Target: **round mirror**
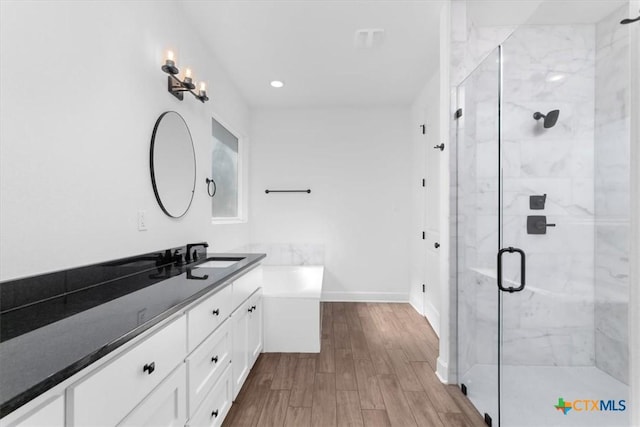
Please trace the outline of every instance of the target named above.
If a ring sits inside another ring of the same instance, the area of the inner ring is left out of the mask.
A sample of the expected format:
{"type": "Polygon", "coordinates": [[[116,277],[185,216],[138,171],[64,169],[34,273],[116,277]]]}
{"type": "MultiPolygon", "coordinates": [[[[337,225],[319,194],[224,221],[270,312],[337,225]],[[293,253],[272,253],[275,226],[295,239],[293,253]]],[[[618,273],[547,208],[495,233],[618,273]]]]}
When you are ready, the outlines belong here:
{"type": "Polygon", "coordinates": [[[194,147],[188,127],[182,116],[172,110],[162,114],[156,122],[152,136],[150,154],[150,168],[153,187],[156,198],[162,210],[170,217],[178,218],[184,215],[189,208],[192,201],[195,187],[196,171],[196,163],[194,147]]]}

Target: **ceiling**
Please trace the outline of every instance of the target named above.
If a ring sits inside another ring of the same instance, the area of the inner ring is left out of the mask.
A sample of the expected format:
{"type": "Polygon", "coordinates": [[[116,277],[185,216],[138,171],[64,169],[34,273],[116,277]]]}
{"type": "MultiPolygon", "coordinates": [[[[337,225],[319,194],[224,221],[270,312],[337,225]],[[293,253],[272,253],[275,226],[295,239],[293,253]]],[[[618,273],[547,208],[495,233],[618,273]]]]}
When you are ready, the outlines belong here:
{"type": "Polygon", "coordinates": [[[307,0],[272,1],[268,0],[238,1],[182,0],[182,4],[189,18],[217,58],[223,65],[251,106],[258,107],[312,107],[409,105],[438,67],[440,0],[395,1],[307,0]],[[382,45],[369,49],[355,48],[355,32],[360,29],[385,29],[382,45]],[[285,81],[285,88],[273,89],[269,83],[273,80],[285,81]]]}
{"type": "Polygon", "coordinates": [[[499,0],[467,0],[469,18],[478,26],[514,26],[522,24],[541,25],[570,24],[592,24],[601,20],[618,8],[628,4],[628,0],[499,0]]]}

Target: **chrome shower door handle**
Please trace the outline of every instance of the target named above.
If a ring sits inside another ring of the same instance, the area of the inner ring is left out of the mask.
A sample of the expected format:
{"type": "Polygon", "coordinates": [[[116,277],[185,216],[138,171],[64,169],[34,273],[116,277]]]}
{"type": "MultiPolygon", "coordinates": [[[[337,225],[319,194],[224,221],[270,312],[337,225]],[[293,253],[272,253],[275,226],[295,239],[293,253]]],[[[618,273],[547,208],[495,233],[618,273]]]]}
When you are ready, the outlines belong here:
{"type": "Polygon", "coordinates": [[[526,258],[525,253],[522,249],[511,247],[500,249],[497,256],[497,282],[498,288],[502,291],[511,293],[516,292],[522,291],[525,287],[525,280],[526,258]],[[502,257],[505,252],[512,253],[518,253],[520,256],[520,266],[521,270],[520,279],[520,286],[516,287],[504,287],[502,283],[502,257]]]}

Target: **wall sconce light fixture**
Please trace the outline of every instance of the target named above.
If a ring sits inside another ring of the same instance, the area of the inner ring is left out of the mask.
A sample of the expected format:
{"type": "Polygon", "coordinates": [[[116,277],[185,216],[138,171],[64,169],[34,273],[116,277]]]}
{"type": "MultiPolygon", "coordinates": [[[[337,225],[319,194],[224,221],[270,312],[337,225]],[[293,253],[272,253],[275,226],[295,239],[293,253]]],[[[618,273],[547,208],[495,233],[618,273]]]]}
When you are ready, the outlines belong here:
{"type": "Polygon", "coordinates": [[[168,74],[168,91],[173,95],[180,100],[184,99],[183,92],[189,92],[202,102],[208,101],[209,99],[206,92],[206,82],[200,82],[198,92],[193,91],[196,87],[192,77],[192,70],[188,68],[185,70],[184,79],[180,80],[177,76],[179,70],[176,65],[173,51],[168,51],[166,57],[165,62],[160,69],[168,74]]]}

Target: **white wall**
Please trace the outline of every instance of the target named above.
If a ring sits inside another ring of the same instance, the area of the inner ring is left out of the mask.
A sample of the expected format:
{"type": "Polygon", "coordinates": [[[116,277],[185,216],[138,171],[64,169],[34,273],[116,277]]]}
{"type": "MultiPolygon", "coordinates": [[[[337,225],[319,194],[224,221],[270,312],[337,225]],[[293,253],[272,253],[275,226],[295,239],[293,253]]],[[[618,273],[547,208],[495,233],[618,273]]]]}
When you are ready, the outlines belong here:
{"type": "Polygon", "coordinates": [[[252,204],[250,219],[252,242],[265,246],[286,243],[305,248],[324,246],[324,260],[325,270],[323,296],[324,300],[408,300],[409,267],[410,147],[410,112],[408,108],[368,109],[292,109],[255,111],[252,117],[252,172],[250,197],[252,204]],[[265,189],[308,189],[313,193],[265,194],[265,189]]]}
{"type": "Polygon", "coordinates": [[[210,55],[184,18],[181,7],[174,1],[82,2],[70,1],[40,2],[1,1],[0,121],[0,231],[0,276],[2,280],[94,263],[206,239],[218,250],[233,249],[248,240],[248,225],[228,227],[211,225],[209,200],[204,181],[209,167],[210,117],[213,112],[243,132],[248,132],[249,109],[215,58],[210,55]],[[173,219],[164,215],[156,203],[149,174],[149,150],[151,134],[156,118],[167,109],[181,113],[190,127],[198,159],[196,194],[190,210],[182,219],[173,219]],[[211,100],[204,105],[189,95],[181,103],[166,91],[166,76],[159,69],[167,48],[177,51],[179,64],[192,66],[196,77],[207,80],[211,100]],[[137,210],[146,210],[149,231],[137,232],[137,210]]]}

